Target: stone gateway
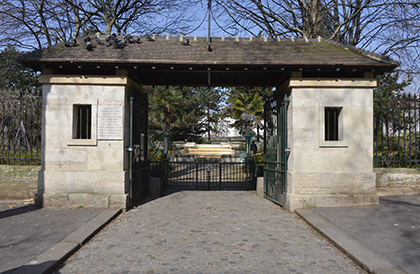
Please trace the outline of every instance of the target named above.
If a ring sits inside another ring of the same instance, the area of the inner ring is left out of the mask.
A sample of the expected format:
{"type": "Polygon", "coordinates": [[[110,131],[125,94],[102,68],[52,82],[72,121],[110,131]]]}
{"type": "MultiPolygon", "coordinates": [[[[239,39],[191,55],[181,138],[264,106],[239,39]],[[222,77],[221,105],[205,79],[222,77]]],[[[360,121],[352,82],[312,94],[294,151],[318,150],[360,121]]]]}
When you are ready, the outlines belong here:
{"type": "MultiPolygon", "coordinates": [[[[120,50],[100,45],[88,52],[84,46],[67,47],[63,44],[22,56],[19,61],[26,66],[42,72],[40,82],[43,86],[42,145],[42,165],[39,173],[37,201],[46,207],[104,207],[129,208],[148,193],[147,156],[147,97],[142,90],[143,85],[204,86],[254,86],[275,88],[271,115],[265,129],[272,132],[266,140],[267,154],[273,167],[265,166],[265,196],[291,210],[308,207],[363,205],[378,205],[373,168],[373,90],[377,85],[375,76],[394,69],[399,64],[389,58],[323,39],[264,39],[212,38],[212,52],[208,52],[206,38],[189,37],[190,47],[182,46],[183,37],[157,37],[154,42],[143,39],[142,43],[128,45],[120,50]],[[283,105],[282,118],[278,109],[283,105]]],[[[83,37],[77,43],[83,44],[83,37]]],[[[105,36],[98,37],[105,41],[105,36]]]]}

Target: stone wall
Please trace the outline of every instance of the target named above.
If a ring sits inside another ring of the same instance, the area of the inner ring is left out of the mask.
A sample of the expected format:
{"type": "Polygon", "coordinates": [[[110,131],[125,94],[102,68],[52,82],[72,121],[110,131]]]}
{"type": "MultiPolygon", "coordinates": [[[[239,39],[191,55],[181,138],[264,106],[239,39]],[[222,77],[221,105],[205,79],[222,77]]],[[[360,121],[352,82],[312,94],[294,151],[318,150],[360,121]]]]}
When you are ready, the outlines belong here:
{"type": "Polygon", "coordinates": [[[288,145],[291,151],[288,162],[287,208],[291,210],[308,207],[348,206],[357,205],[373,205],[379,202],[375,187],[375,174],[372,167],[373,143],[372,139],[373,131],[372,121],[373,113],[373,88],[376,84],[375,79],[354,79],[314,80],[301,78],[303,79],[291,79],[286,88],[282,91],[290,93],[290,100],[288,112],[288,145]],[[337,108],[341,109],[339,120],[339,139],[334,141],[326,141],[325,134],[325,108],[337,108]]]}
{"type": "Polygon", "coordinates": [[[30,166],[8,165],[0,165],[0,200],[13,200],[32,199],[37,190],[37,185],[38,173],[40,169],[40,166],[30,166]]]}
{"type": "Polygon", "coordinates": [[[42,165],[39,173],[37,202],[42,203],[44,207],[104,207],[127,208],[128,204],[129,183],[128,176],[128,154],[125,149],[128,145],[129,137],[128,92],[131,88],[129,79],[125,76],[86,77],[44,75],[40,80],[43,85],[42,152],[42,165]],[[74,137],[75,117],[74,108],[80,105],[91,105],[91,139],[79,139],[74,137]],[[109,136],[119,135],[122,137],[100,137],[105,135],[99,127],[99,117],[102,110],[111,108],[121,112],[116,117],[116,123],[120,133],[109,133],[109,136]]]}
{"type": "Polygon", "coordinates": [[[386,196],[409,195],[420,195],[420,169],[394,168],[375,168],[376,176],[376,184],[377,194],[380,196],[386,196]]]}

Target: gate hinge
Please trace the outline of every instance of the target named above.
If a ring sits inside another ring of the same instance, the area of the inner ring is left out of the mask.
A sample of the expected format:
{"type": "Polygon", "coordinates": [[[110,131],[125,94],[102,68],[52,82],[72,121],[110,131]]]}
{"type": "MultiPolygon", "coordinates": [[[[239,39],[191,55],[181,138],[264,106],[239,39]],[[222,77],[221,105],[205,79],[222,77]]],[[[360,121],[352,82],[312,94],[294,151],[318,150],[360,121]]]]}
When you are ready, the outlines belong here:
{"type": "Polygon", "coordinates": [[[127,146],[126,151],[131,152],[133,151],[133,148],[132,147],[128,147],[127,146]]]}

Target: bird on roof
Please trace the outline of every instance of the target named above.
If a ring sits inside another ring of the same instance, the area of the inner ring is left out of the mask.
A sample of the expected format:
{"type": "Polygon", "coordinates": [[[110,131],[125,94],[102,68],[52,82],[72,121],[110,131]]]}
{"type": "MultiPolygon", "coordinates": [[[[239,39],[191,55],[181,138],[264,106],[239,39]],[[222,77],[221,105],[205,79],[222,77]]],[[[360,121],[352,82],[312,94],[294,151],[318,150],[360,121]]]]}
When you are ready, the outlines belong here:
{"type": "Polygon", "coordinates": [[[86,41],[86,49],[90,51],[92,51],[95,47],[96,49],[96,44],[95,46],[92,42],[88,41],[87,43],[86,41]]]}
{"type": "Polygon", "coordinates": [[[77,46],[77,42],[76,39],[72,39],[70,40],[65,42],[65,46],[68,47],[72,47],[77,46]]]}
{"type": "Polygon", "coordinates": [[[119,42],[114,41],[113,45],[115,49],[123,49],[126,45],[126,41],[124,40],[122,41],[117,41],[119,42]]]}
{"type": "Polygon", "coordinates": [[[95,37],[95,42],[100,45],[104,45],[103,41],[101,39],[97,37],[95,37]]]}
{"type": "Polygon", "coordinates": [[[131,34],[127,34],[124,38],[125,41],[130,44],[138,43],[139,39],[136,40],[131,34]]]}
{"type": "Polygon", "coordinates": [[[113,33],[107,37],[106,40],[108,42],[116,39],[116,35],[117,34],[113,33]]]}
{"type": "Polygon", "coordinates": [[[182,45],[186,46],[190,46],[190,42],[189,39],[187,39],[181,43],[182,45]]]}
{"type": "Polygon", "coordinates": [[[147,41],[155,41],[155,39],[153,39],[153,38],[150,34],[146,34],[145,37],[147,41]]]}

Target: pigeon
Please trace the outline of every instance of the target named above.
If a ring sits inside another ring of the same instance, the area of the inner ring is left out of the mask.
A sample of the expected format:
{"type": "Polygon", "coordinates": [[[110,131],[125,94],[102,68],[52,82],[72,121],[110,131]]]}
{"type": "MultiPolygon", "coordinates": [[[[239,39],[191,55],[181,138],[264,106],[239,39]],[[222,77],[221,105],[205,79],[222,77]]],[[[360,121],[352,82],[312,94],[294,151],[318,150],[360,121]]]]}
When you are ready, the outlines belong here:
{"type": "Polygon", "coordinates": [[[123,49],[126,45],[126,41],[117,41],[119,42],[114,41],[113,45],[115,49],[123,49]]]}
{"type": "Polygon", "coordinates": [[[135,39],[131,34],[127,34],[124,38],[125,41],[130,44],[136,43],[139,41],[135,39]]]}
{"type": "Polygon", "coordinates": [[[106,40],[108,42],[112,41],[116,39],[117,39],[116,35],[117,34],[113,33],[107,37],[106,40]]]}
{"type": "Polygon", "coordinates": [[[182,41],[182,45],[187,46],[191,45],[190,44],[190,43],[189,39],[186,39],[183,43],[182,41]]]}
{"type": "Polygon", "coordinates": [[[147,41],[155,41],[151,35],[150,34],[146,34],[145,36],[147,41]]]}
{"type": "Polygon", "coordinates": [[[100,45],[104,45],[103,41],[101,39],[97,37],[95,37],[95,42],[100,45]]]}
{"type": "Polygon", "coordinates": [[[72,39],[67,42],[66,40],[65,45],[67,47],[72,47],[77,46],[77,41],[74,39],[72,39]]]}
{"type": "Polygon", "coordinates": [[[86,49],[90,51],[91,51],[95,48],[97,47],[91,42],[89,41],[87,42],[86,43],[86,49]]]}

